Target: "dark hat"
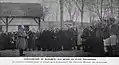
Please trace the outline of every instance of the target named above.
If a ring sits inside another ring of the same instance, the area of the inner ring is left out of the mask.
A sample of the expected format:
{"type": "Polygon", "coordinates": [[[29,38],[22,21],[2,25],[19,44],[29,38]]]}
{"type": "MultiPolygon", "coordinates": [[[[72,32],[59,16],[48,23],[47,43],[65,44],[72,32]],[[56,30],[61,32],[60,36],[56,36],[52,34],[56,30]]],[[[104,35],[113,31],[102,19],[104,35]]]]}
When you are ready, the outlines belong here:
{"type": "Polygon", "coordinates": [[[108,19],[111,21],[115,21],[115,18],[111,17],[108,19]]]}

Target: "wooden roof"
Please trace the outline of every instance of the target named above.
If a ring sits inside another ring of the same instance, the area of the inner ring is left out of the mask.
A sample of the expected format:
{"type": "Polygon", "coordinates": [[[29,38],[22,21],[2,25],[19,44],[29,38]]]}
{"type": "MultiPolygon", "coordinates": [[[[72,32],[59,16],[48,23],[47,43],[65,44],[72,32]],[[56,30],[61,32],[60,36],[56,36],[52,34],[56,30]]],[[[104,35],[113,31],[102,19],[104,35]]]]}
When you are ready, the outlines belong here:
{"type": "Polygon", "coordinates": [[[35,3],[0,3],[0,16],[1,18],[8,17],[22,18],[38,18],[43,16],[43,6],[42,8],[41,4],[35,3]]]}

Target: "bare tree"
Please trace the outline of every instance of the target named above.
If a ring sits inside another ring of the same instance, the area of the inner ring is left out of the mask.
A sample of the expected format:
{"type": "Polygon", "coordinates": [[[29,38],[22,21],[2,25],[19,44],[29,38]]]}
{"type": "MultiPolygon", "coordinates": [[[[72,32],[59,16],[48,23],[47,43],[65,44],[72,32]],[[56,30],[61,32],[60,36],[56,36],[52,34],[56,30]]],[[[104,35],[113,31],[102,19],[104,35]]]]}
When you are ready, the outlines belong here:
{"type": "Polygon", "coordinates": [[[96,15],[101,22],[103,18],[106,17],[113,17],[117,16],[114,14],[116,11],[115,7],[115,3],[118,1],[114,0],[116,1],[112,0],[89,0],[87,1],[87,5],[86,5],[88,10],[94,14],[92,15],[96,15]]]}
{"type": "Polygon", "coordinates": [[[84,12],[85,0],[73,0],[78,9],[81,14],[81,24],[83,28],[83,20],[84,12]]]}
{"type": "Polygon", "coordinates": [[[60,6],[60,23],[61,21],[60,25],[61,31],[63,28],[63,20],[64,22],[63,18],[64,10],[63,4],[64,6],[63,0],[59,0],[60,6]]]}
{"type": "Polygon", "coordinates": [[[66,8],[70,18],[70,20],[75,20],[73,19],[77,20],[78,16],[75,15],[78,13],[78,12],[76,7],[74,3],[73,4],[73,0],[64,0],[64,4],[66,8]]]}
{"type": "Polygon", "coordinates": [[[64,4],[69,16],[69,21],[68,22],[72,23],[73,27],[74,27],[77,20],[79,16],[79,12],[76,6],[75,5],[74,1],[72,0],[64,0],[64,4]]]}
{"type": "Polygon", "coordinates": [[[119,22],[119,0],[113,0],[113,3],[116,4],[116,8],[114,9],[117,9],[117,17],[119,22]]]}

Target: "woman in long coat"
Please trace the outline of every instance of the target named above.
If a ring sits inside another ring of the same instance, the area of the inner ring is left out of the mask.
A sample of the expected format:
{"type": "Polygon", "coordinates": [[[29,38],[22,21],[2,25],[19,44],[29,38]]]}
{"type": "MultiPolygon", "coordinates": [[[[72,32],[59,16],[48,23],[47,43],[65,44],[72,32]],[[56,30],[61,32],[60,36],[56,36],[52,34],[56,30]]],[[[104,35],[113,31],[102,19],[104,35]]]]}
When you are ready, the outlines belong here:
{"type": "Polygon", "coordinates": [[[17,36],[17,44],[16,42],[17,47],[19,50],[19,55],[21,56],[25,55],[23,53],[24,48],[25,50],[27,46],[26,36],[26,32],[25,34],[23,27],[20,27],[17,34],[18,38],[17,36]]]}

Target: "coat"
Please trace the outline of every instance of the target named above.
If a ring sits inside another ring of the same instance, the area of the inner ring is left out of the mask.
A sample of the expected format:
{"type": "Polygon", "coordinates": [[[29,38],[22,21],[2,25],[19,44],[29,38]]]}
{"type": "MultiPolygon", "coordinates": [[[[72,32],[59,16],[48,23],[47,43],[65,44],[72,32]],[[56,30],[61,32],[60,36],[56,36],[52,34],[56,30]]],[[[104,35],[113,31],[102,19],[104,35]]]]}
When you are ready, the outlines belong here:
{"type": "Polygon", "coordinates": [[[16,45],[18,49],[26,49],[27,47],[27,45],[26,34],[23,30],[19,30],[21,31],[18,31],[17,36],[17,40],[16,45]]]}
{"type": "Polygon", "coordinates": [[[115,35],[111,35],[110,37],[104,40],[104,44],[105,46],[109,46],[116,45],[118,41],[117,36],[115,35]]]}

